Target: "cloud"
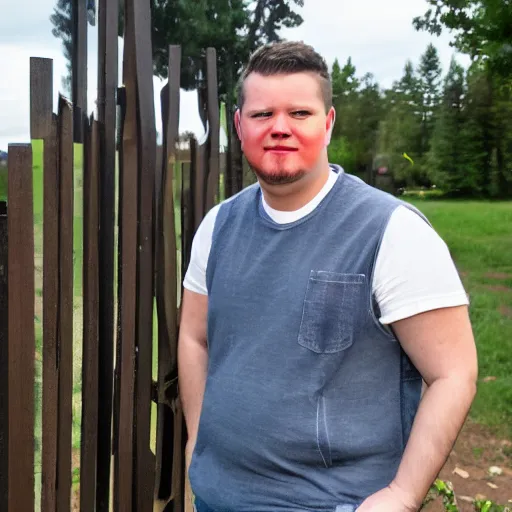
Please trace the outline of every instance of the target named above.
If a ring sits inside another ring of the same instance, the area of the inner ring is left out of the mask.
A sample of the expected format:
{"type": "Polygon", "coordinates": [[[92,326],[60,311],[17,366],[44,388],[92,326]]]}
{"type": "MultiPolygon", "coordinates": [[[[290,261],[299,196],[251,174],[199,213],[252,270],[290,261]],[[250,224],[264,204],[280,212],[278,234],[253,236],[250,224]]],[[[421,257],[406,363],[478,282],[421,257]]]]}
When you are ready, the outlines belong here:
{"type": "MultiPolygon", "coordinates": [[[[433,42],[439,51],[444,71],[448,69],[449,63],[454,51],[449,45],[450,37],[448,33],[439,38],[432,37],[428,34],[416,32],[412,26],[413,17],[424,13],[428,6],[426,0],[394,0],[390,3],[379,0],[305,0],[305,5],[300,11],[305,21],[301,26],[295,29],[284,29],[282,33],[287,39],[302,40],[314,46],[326,59],[330,66],[337,57],[342,65],[351,56],[359,77],[370,71],[382,87],[388,87],[401,76],[406,60],[411,59],[416,66],[429,41],[433,42]]],[[[0,60],[3,72],[0,78],[0,149],[7,149],[7,142],[20,142],[29,140],[29,61],[31,56],[54,58],[54,96],[55,106],[62,79],[66,72],[61,43],[51,33],[52,26],[49,19],[55,4],[55,0],[14,0],[2,7],[2,16],[0,20],[0,60]]],[[[180,112],[180,131],[190,130],[201,136],[203,129],[198,114],[196,92],[182,92],[180,112]]],[[[88,111],[93,111],[97,84],[97,29],[89,26],[88,97],[88,111]]],[[[155,111],[157,122],[157,130],[161,131],[159,94],[163,82],[155,78],[155,111]]],[[[467,66],[468,59],[463,56],[457,56],[460,62],[467,66]]],[[[122,44],[120,40],[120,63],[121,67],[122,44]]]]}

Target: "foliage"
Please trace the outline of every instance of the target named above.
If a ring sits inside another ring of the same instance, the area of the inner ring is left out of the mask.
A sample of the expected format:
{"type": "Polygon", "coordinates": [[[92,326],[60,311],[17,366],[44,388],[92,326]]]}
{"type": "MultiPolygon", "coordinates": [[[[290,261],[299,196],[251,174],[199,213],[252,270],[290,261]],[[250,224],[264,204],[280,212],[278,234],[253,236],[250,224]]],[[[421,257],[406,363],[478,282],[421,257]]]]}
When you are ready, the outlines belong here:
{"type": "MultiPolygon", "coordinates": [[[[451,482],[449,482],[437,479],[432,486],[425,502],[426,504],[437,496],[441,496],[443,500],[443,504],[446,512],[459,512],[456,497],[451,482]]],[[[488,500],[475,500],[473,503],[475,512],[510,512],[510,508],[505,506],[498,505],[488,500]]]]}
{"type": "MultiPolygon", "coordinates": [[[[304,0],[259,0],[248,3],[244,0],[196,0],[192,1],[178,0],[151,0],[153,59],[154,74],[161,78],[168,78],[168,45],[181,45],[183,54],[181,85],[186,90],[195,89],[204,77],[204,56],[207,47],[213,47],[217,49],[219,86],[221,94],[233,93],[235,83],[242,66],[247,60],[251,51],[263,43],[280,40],[278,33],[282,27],[295,27],[301,24],[303,20],[293,9],[294,5],[301,7],[304,0]]],[[[72,0],[58,0],[50,19],[54,27],[52,31],[53,35],[62,41],[69,74],[71,73],[72,41],[72,0]]],[[[124,17],[123,0],[120,0],[119,35],[123,37],[124,17]]]]}
{"type": "Polygon", "coordinates": [[[443,78],[437,50],[430,43],[416,66],[410,61],[406,61],[401,78],[395,81],[389,89],[383,91],[370,73],[360,77],[350,57],[342,68],[336,58],[331,73],[334,103],[337,114],[329,156],[353,173],[365,173],[371,168],[375,172],[381,166],[388,167],[398,188],[435,187],[452,196],[492,197],[512,197],[512,89],[508,87],[505,79],[489,70],[484,64],[476,63],[465,71],[454,58],[447,73],[443,78]]]}
{"type": "Polygon", "coordinates": [[[458,50],[469,55],[473,60],[486,62],[491,69],[505,76],[512,77],[512,3],[507,0],[427,0],[430,7],[423,16],[414,18],[413,25],[418,30],[425,30],[436,35],[440,35],[443,27],[455,33],[455,38],[453,44],[458,50]]]}

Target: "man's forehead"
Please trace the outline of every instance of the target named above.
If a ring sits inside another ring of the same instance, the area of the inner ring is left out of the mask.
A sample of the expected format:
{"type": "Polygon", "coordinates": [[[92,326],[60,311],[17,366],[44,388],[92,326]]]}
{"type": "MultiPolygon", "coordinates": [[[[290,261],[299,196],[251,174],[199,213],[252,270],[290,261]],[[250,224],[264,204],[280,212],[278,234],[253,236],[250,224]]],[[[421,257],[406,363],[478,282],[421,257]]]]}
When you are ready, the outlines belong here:
{"type": "Polygon", "coordinates": [[[322,101],[322,94],[319,76],[313,73],[308,72],[292,73],[284,73],[269,75],[264,75],[254,72],[249,75],[244,82],[244,93],[245,101],[247,102],[277,99],[285,99],[299,101],[322,101]]]}

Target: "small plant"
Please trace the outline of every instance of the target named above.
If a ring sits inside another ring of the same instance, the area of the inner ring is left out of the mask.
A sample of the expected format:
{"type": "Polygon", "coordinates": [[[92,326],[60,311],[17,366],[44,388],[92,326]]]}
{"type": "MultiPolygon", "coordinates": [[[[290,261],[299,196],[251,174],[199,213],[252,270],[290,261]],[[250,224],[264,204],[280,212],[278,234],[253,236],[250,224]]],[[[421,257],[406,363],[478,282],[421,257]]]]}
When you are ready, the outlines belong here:
{"type": "MultiPolygon", "coordinates": [[[[459,512],[455,493],[451,482],[437,479],[432,486],[424,502],[424,506],[437,497],[442,496],[444,508],[446,512],[459,512]]],[[[489,500],[476,500],[473,502],[475,512],[512,512],[510,507],[496,504],[489,500]]]]}

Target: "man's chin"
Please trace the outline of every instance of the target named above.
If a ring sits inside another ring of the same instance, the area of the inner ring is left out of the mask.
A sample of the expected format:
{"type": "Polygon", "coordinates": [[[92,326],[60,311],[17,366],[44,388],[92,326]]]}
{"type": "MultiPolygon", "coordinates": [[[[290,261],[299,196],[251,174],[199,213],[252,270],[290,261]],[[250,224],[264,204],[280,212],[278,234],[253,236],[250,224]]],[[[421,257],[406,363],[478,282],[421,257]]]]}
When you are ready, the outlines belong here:
{"type": "Polygon", "coordinates": [[[281,185],[290,184],[298,181],[303,178],[306,172],[302,170],[292,171],[277,171],[273,172],[263,171],[259,169],[252,167],[253,172],[254,172],[258,179],[269,185],[281,185]]]}

